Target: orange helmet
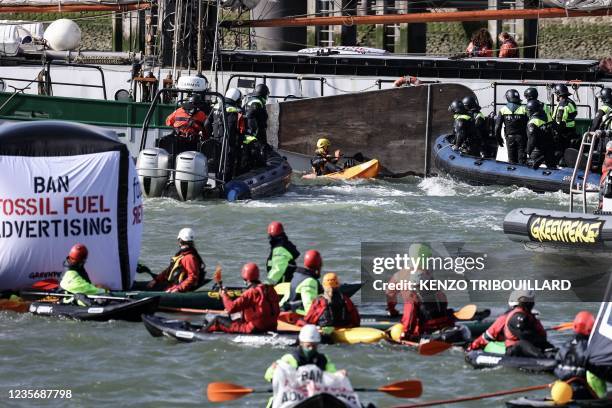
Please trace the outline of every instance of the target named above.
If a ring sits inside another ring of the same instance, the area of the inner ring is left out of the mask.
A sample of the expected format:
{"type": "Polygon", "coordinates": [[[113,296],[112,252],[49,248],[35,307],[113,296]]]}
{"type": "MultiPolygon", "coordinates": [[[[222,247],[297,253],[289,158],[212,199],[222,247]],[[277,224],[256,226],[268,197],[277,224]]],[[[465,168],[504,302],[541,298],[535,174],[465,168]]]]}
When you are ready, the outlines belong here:
{"type": "Polygon", "coordinates": [[[83,244],[78,243],[71,248],[67,258],[67,260],[71,265],[80,264],[84,263],[87,259],[88,255],[88,251],[87,247],[83,244]]]}
{"type": "Polygon", "coordinates": [[[323,277],[322,282],[322,286],[325,288],[337,288],[341,285],[340,284],[338,277],[335,273],[326,273],[323,277]]]}
{"type": "Polygon", "coordinates": [[[585,336],[589,336],[593,328],[595,319],[591,313],[587,311],[580,311],[575,317],[573,324],[573,328],[575,333],[580,334],[585,336]]]}

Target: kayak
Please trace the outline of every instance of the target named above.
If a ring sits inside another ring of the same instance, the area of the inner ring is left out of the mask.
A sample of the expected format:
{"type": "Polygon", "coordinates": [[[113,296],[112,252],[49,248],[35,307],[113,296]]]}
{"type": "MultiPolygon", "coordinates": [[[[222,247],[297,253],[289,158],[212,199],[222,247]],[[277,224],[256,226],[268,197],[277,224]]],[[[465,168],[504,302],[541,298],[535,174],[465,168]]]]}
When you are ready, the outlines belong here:
{"type": "Polygon", "coordinates": [[[158,316],[148,315],[144,315],[142,320],[148,332],[154,337],[160,337],[164,336],[182,342],[208,341],[218,339],[229,340],[236,343],[258,345],[292,346],[297,344],[298,333],[277,333],[271,332],[259,334],[236,334],[220,332],[207,333],[199,331],[204,325],[186,321],[167,319],[158,316]]]}
{"type": "MultiPolygon", "coordinates": [[[[308,398],[293,406],[293,408],[345,408],[349,406],[343,402],[339,399],[332,395],[327,393],[321,393],[308,398]]],[[[373,404],[369,404],[366,408],[376,408],[373,404]]]]}
{"type": "MultiPolygon", "coordinates": [[[[122,291],[113,291],[108,295],[113,297],[128,298],[136,300],[151,297],[160,297],[159,308],[187,308],[198,309],[223,310],[223,304],[221,299],[217,290],[207,290],[202,287],[193,292],[177,293],[168,293],[161,291],[138,290],[122,291]]],[[[341,285],[341,292],[350,297],[360,290],[362,283],[347,283],[341,285]]],[[[228,295],[233,299],[239,297],[245,289],[240,287],[227,287],[228,295]]],[[[39,298],[48,295],[53,296],[55,292],[35,292],[35,294],[28,294],[28,292],[21,292],[22,297],[35,298],[39,298]]],[[[277,291],[288,287],[289,283],[277,285],[277,291]]]]}
{"type": "Polygon", "coordinates": [[[485,368],[504,367],[520,369],[520,370],[532,372],[548,372],[553,371],[557,364],[556,359],[539,358],[521,357],[507,356],[503,354],[492,353],[481,350],[473,350],[465,353],[465,359],[468,364],[477,369],[485,368]]]}
{"type": "Polygon", "coordinates": [[[353,328],[336,329],[332,332],[331,337],[332,343],[355,344],[367,344],[376,343],[388,337],[384,331],[372,328],[364,327],[357,327],[353,328]]]}
{"type": "Polygon", "coordinates": [[[379,160],[373,159],[372,160],[347,168],[341,171],[336,172],[320,176],[311,173],[303,175],[302,178],[307,179],[325,178],[329,179],[340,180],[365,179],[370,178],[374,178],[378,176],[380,169],[379,160]]]}
{"type": "Polygon", "coordinates": [[[506,407],[514,408],[531,407],[560,407],[583,408],[593,407],[594,408],[603,408],[612,406],[612,399],[610,398],[587,400],[577,400],[564,404],[559,405],[550,399],[522,397],[521,398],[509,401],[506,402],[506,407]]]}
{"type": "MultiPolygon", "coordinates": [[[[494,321],[490,319],[479,321],[480,320],[461,321],[457,321],[456,324],[460,326],[466,326],[470,331],[472,339],[480,336],[494,321]]],[[[361,327],[375,328],[381,330],[386,330],[390,328],[401,321],[399,319],[395,320],[378,320],[367,318],[361,318],[361,327]]]]}
{"type": "Polygon", "coordinates": [[[160,297],[150,297],[139,300],[129,300],[117,303],[113,303],[102,306],[90,306],[66,305],[57,303],[41,302],[33,302],[29,308],[29,312],[36,315],[47,316],[66,317],[77,320],[99,321],[118,320],[123,320],[133,322],[137,322],[141,321],[141,315],[154,313],[159,305],[160,297]]]}
{"type": "Polygon", "coordinates": [[[329,174],[322,176],[330,179],[343,180],[374,178],[378,176],[379,171],[380,167],[378,160],[373,159],[371,160],[360,164],[343,170],[339,172],[329,174]]]}

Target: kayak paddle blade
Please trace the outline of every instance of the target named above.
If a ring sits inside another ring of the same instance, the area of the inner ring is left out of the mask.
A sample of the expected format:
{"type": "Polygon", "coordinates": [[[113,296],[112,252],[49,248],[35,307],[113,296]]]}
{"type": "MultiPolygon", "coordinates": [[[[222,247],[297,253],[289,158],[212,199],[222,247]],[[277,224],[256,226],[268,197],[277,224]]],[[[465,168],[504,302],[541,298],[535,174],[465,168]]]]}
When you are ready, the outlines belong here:
{"type": "Polygon", "coordinates": [[[435,341],[430,341],[426,343],[420,344],[418,346],[418,350],[419,354],[429,356],[437,354],[447,350],[452,347],[452,344],[444,342],[433,340],[435,341]]]}
{"type": "Polygon", "coordinates": [[[419,398],[422,394],[422,385],[421,381],[417,380],[407,380],[394,383],[378,388],[378,391],[391,395],[397,398],[419,398]]]}
{"type": "Polygon", "coordinates": [[[472,320],[474,317],[477,311],[477,306],[473,304],[470,304],[463,307],[459,310],[454,313],[455,318],[458,320],[472,320]]]}
{"type": "Polygon", "coordinates": [[[46,279],[44,280],[38,281],[32,284],[31,288],[35,290],[45,291],[49,291],[57,289],[59,285],[59,282],[55,279],[46,279]]]}
{"type": "Polygon", "coordinates": [[[241,398],[253,392],[253,389],[230,383],[218,382],[214,382],[208,384],[206,392],[207,397],[210,402],[222,402],[234,400],[241,398]]]}

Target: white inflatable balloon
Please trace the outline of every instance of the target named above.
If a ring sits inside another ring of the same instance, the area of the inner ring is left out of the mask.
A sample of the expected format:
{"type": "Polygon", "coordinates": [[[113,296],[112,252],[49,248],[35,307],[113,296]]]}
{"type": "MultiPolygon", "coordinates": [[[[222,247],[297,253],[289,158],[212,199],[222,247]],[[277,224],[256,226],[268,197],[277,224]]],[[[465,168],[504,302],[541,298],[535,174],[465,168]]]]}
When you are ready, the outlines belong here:
{"type": "Polygon", "coordinates": [[[81,40],[81,31],[78,25],[74,21],[67,19],[59,19],[49,25],[44,34],[44,38],[49,44],[53,50],[62,51],[75,50],[80,46],[81,40]]]}

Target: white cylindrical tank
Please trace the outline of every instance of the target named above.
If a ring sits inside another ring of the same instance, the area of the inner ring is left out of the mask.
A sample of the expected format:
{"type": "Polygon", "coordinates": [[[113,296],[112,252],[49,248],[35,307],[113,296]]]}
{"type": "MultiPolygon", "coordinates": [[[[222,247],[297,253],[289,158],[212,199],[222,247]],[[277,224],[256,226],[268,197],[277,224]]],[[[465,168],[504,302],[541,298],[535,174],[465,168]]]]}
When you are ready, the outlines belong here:
{"type": "Polygon", "coordinates": [[[169,154],[165,149],[157,148],[149,148],[142,150],[138,156],[137,163],[137,170],[142,192],[147,197],[157,197],[161,196],[168,182],[170,172],[167,170],[169,167],[169,154]]]}
{"type": "Polygon", "coordinates": [[[179,198],[184,201],[196,199],[200,197],[207,182],[208,176],[207,160],[206,156],[201,153],[193,151],[188,151],[180,154],[176,157],[175,176],[175,185],[179,198]]]}
{"type": "Polygon", "coordinates": [[[67,19],[59,19],[50,24],[44,32],[44,38],[53,50],[62,51],[75,50],[80,46],[81,40],[81,31],[78,25],[74,21],[67,19]]]}

